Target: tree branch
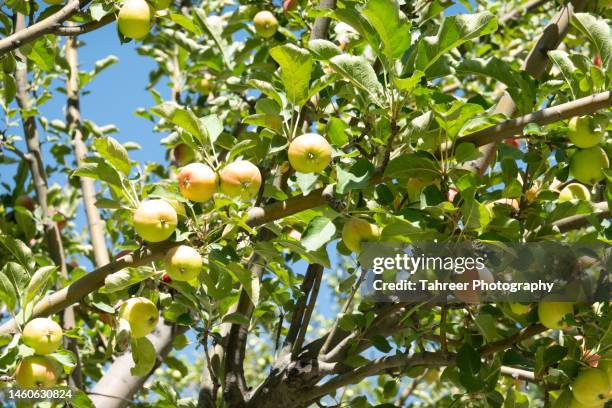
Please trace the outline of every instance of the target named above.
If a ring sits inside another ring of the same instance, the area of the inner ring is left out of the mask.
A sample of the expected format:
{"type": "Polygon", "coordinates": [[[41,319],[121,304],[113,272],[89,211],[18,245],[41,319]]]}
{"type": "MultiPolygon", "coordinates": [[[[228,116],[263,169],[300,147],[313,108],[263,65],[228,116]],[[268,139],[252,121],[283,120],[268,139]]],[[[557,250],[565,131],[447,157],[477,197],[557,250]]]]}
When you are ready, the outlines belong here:
{"type": "Polygon", "coordinates": [[[90,32],[107,25],[116,20],[116,15],[113,13],[109,13],[97,21],[93,21],[79,25],[72,25],[60,26],[56,28],[51,32],[54,34],[64,36],[76,36],[90,32]]]}
{"type": "MultiPolygon", "coordinates": [[[[66,92],[68,96],[66,114],[66,118],[68,130],[72,137],[74,145],[74,151],[77,167],[81,164],[88,154],[87,146],[84,141],[81,125],[80,99],[79,92],[79,75],[78,62],[77,37],[66,39],[65,53],[69,68],[69,74],[66,81],[66,92]]],[[[93,251],[95,266],[99,268],[109,263],[110,260],[106,244],[103,224],[96,203],[96,199],[95,184],[93,179],[85,177],[79,178],[83,200],[93,251]]]]}
{"type": "Polygon", "coordinates": [[[598,218],[610,218],[610,212],[609,207],[607,202],[594,203],[594,211],[587,214],[580,214],[568,217],[558,220],[553,223],[553,226],[559,229],[561,233],[581,228],[589,224],[590,221],[594,216],[598,218]]]}
{"type": "Polygon", "coordinates": [[[309,271],[311,266],[314,274],[314,282],[310,296],[299,330],[296,340],[293,345],[292,354],[292,358],[295,359],[301,350],[305,337],[307,331],[309,327],[310,320],[316,304],[321,283],[324,269],[322,265],[314,264],[309,266],[309,271]]]}

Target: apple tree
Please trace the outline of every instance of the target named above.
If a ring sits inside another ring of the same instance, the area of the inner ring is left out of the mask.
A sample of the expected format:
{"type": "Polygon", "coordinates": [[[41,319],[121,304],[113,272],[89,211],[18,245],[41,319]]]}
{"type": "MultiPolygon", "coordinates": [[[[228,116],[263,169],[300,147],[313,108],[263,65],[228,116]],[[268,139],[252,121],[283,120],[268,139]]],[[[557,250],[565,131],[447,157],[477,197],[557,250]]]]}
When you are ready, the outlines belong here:
{"type": "Polygon", "coordinates": [[[209,0],[201,2],[157,0],[10,0],[0,6],[2,106],[0,158],[3,169],[0,209],[0,371],[4,406],[31,406],[19,389],[72,391],[36,406],[101,407],[418,407],[602,407],[612,393],[612,336],[609,301],[590,304],[560,302],[492,303],[373,302],[361,293],[365,273],[357,258],[366,242],[610,242],[612,189],[610,122],[612,47],[609,0],[536,1],[352,0],[209,0]],[[149,107],[133,107],[139,121],[148,121],[168,155],[164,163],[134,161],[136,145],[113,125],[96,125],[80,107],[80,97],[101,71],[121,62],[109,55],[88,72],[79,67],[80,47],[106,48],[104,43],[86,43],[88,33],[114,23],[121,43],[136,42],[138,53],[154,62],[146,91],[151,95],[149,107]],[[62,100],[66,110],[48,119],[40,107],[50,100],[62,100]]]}

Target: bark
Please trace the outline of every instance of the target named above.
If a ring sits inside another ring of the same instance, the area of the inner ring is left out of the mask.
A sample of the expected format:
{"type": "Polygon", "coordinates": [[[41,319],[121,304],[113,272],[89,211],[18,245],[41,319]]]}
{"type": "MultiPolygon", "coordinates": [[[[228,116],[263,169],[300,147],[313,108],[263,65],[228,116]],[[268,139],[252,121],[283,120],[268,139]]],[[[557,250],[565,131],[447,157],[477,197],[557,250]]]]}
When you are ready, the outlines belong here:
{"type": "MultiPolygon", "coordinates": [[[[73,140],[74,150],[77,166],[79,166],[87,156],[88,152],[88,148],[83,139],[83,134],[81,126],[81,120],[79,86],[78,77],[79,72],[78,67],[78,60],[77,37],[67,38],[65,51],[70,70],[66,83],[66,89],[68,98],[66,116],[68,128],[73,140]]],[[[100,214],[96,206],[96,199],[95,184],[93,179],[85,177],[80,177],[80,183],[83,200],[94,258],[94,265],[99,268],[109,263],[110,260],[105,240],[104,227],[100,214]]]]}
{"type": "Polygon", "coordinates": [[[136,393],[144,384],[148,378],[161,364],[163,360],[172,349],[172,342],[175,336],[185,331],[184,328],[177,329],[170,325],[160,318],[160,320],[154,331],[147,337],[152,343],[155,348],[158,358],[155,366],[151,372],[146,376],[140,377],[132,376],[129,371],[134,365],[132,354],[127,352],[116,358],[116,359],[102,378],[96,385],[89,396],[92,401],[97,408],[122,408],[127,407],[130,401],[136,393]]]}

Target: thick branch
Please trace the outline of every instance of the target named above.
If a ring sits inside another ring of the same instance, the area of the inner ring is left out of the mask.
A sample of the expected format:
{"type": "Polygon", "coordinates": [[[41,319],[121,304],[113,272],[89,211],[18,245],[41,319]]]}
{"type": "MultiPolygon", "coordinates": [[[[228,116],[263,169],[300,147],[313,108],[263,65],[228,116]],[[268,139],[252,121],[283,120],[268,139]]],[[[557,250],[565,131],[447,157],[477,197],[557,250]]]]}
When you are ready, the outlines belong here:
{"type": "Polygon", "coordinates": [[[107,25],[116,20],[116,15],[113,13],[109,13],[103,17],[98,21],[93,21],[79,25],[71,25],[61,26],[56,28],[51,32],[54,34],[64,36],[76,36],[90,32],[107,25]]]}
{"type": "MultiPolygon", "coordinates": [[[[66,117],[68,128],[74,144],[74,150],[77,166],[81,164],[88,154],[88,150],[83,138],[80,107],[77,37],[67,39],[65,49],[66,57],[70,70],[66,82],[66,90],[68,98],[67,103],[66,117]]],[[[80,177],[80,181],[83,203],[85,209],[95,264],[98,268],[108,264],[110,261],[106,244],[103,224],[96,203],[96,199],[95,184],[93,179],[85,177],[80,177]]]]}
{"type": "Polygon", "coordinates": [[[317,300],[323,274],[323,265],[314,264],[309,266],[309,270],[312,268],[314,275],[314,282],[308,303],[302,320],[300,326],[296,341],[293,345],[292,358],[295,359],[302,347],[310,322],[317,300]]]}
{"type": "MultiPolygon", "coordinates": [[[[331,20],[330,18],[323,17],[319,17],[315,19],[312,31],[310,40],[320,39],[324,39],[327,37],[327,33],[331,20]]],[[[319,4],[319,9],[335,9],[336,5],[336,0],[321,0],[319,4]]]]}

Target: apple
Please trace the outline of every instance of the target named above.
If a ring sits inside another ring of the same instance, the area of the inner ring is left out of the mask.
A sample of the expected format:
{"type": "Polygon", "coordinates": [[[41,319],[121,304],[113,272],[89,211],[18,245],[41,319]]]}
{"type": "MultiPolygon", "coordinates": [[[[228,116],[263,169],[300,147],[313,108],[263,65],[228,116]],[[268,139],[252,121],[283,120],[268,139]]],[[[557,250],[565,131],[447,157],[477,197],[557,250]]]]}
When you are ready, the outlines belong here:
{"type": "Polygon", "coordinates": [[[506,138],[508,139],[504,139],[503,143],[510,146],[514,147],[518,149],[520,148],[520,141],[519,139],[511,138],[506,138]]]}
{"type": "Polygon", "coordinates": [[[51,354],[57,350],[61,345],[63,333],[62,328],[56,322],[49,318],[35,318],[26,324],[23,330],[21,338],[24,344],[34,349],[36,354],[41,355],[51,354]]]}
{"type": "Polygon", "coordinates": [[[595,146],[601,142],[605,134],[605,129],[599,124],[595,120],[592,116],[582,116],[580,117],[574,117],[569,121],[568,130],[568,137],[573,144],[580,148],[589,148],[595,146]]]}
{"type": "Polygon", "coordinates": [[[121,7],[117,17],[118,21],[119,30],[123,36],[137,40],[143,39],[149,33],[151,26],[152,10],[148,3],[144,0],[125,0],[121,7]]]}
{"type": "Polygon", "coordinates": [[[171,236],[174,232],[178,223],[177,214],[174,208],[167,201],[159,199],[154,199],[141,202],[133,217],[134,225],[136,231],[145,241],[154,242],[160,242],[165,240],[171,236]]]}
{"type": "Polygon", "coordinates": [[[375,241],[379,239],[381,231],[378,226],[370,223],[362,219],[356,218],[350,218],[344,225],[342,232],[342,239],[345,246],[353,252],[357,253],[361,252],[361,243],[364,241],[375,241]]]}
{"type": "Polygon", "coordinates": [[[567,302],[553,302],[543,301],[538,304],[538,314],[540,322],[546,327],[553,330],[568,328],[567,324],[562,319],[568,314],[573,316],[574,311],[574,307],[573,303],[567,302]]]}
{"type": "Polygon", "coordinates": [[[601,58],[599,54],[598,54],[594,56],[593,60],[593,64],[598,67],[600,67],[602,66],[602,62],[601,58]]]}
{"type": "Polygon", "coordinates": [[[423,380],[428,384],[433,384],[438,381],[439,377],[439,370],[435,368],[429,368],[423,377],[423,380]]]}
{"type": "Polygon", "coordinates": [[[289,162],[296,171],[303,173],[321,173],[330,163],[332,159],[332,148],[325,138],[317,134],[309,133],[297,137],[290,143],[288,151],[289,162]]]}
{"type": "Polygon", "coordinates": [[[228,165],[221,170],[219,174],[221,191],[228,196],[234,198],[238,197],[244,201],[246,201],[256,196],[258,193],[262,183],[262,179],[260,171],[255,165],[248,161],[243,160],[239,160],[228,165]]]}
{"type": "Polygon", "coordinates": [[[578,402],[588,406],[605,403],[607,399],[607,395],[610,390],[610,383],[606,371],[600,368],[588,368],[580,372],[572,384],[572,392],[574,397],[578,402]]]}
{"type": "Polygon", "coordinates": [[[257,13],[253,19],[255,30],[261,37],[265,38],[269,38],[273,36],[276,32],[278,28],[278,21],[274,15],[269,11],[264,10],[257,13]]]}
{"type": "Polygon", "coordinates": [[[517,315],[523,315],[528,313],[531,309],[531,305],[527,305],[520,303],[514,302],[510,302],[509,305],[512,312],[517,315]]]}
{"type": "Polygon", "coordinates": [[[16,198],[14,206],[17,207],[21,207],[25,208],[30,211],[34,211],[36,206],[35,202],[30,196],[26,195],[21,195],[16,198]]]}
{"type": "Polygon", "coordinates": [[[196,82],[194,87],[197,92],[203,95],[207,95],[211,93],[213,89],[212,83],[210,77],[207,75],[202,78],[196,82]]]}
{"type": "Polygon", "coordinates": [[[604,403],[600,403],[595,405],[586,405],[579,402],[574,398],[572,396],[572,398],[568,407],[569,408],[604,408],[604,403]]]}
{"type": "Polygon", "coordinates": [[[192,148],[185,144],[181,143],[174,147],[172,151],[172,157],[175,162],[180,166],[184,166],[194,161],[195,157],[195,152],[192,148]]]}
{"type": "Polygon", "coordinates": [[[50,358],[43,356],[27,356],[19,364],[15,373],[15,379],[20,388],[50,388],[56,385],[58,378],[57,364],[50,358]]]}
{"type": "Polygon", "coordinates": [[[570,172],[575,179],[585,184],[595,184],[604,178],[603,170],[609,168],[609,161],[607,155],[601,147],[597,146],[586,149],[579,150],[573,154],[570,163],[570,172]]]}
{"type": "Polygon", "coordinates": [[[170,278],[177,281],[190,281],[198,276],[202,268],[203,261],[201,256],[197,250],[187,245],[180,245],[169,250],[166,255],[165,259],[166,271],[170,278]]]}
{"type": "Polygon", "coordinates": [[[570,183],[561,190],[559,194],[559,203],[561,203],[576,199],[584,201],[590,201],[591,197],[589,190],[583,185],[578,183],[570,183]]]}
{"type": "Polygon", "coordinates": [[[468,285],[465,290],[454,290],[454,293],[457,298],[463,302],[471,304],[479,303],[482,299],[482,292],[473,289],[473,281],[482,280],[487,283],[491,283],[495,282],[494,276],[487,267],[481,269],[475,268],[465,270],[463,273],[455,275],[454,281],[458,283],[467,283],[468,285]]]}
{"type": "Polygon", "coordinates": [[[181,169],[178,176],[179,189],[183,197],[195,202],[204,202],[210,200],[216,191],[217,189],[217,174],[207,165],[200,163],[191,163],[181,169]]]}
{"type": "Polygon", "coordinates": [[[119,313],[120,318],[124,319],[129,322],[132,338],[141,338],[152,332],[158,322],[159,314],[156,305],[148,299],[144,297],[137,297],[126,300],[121,306],[119,313]]]}

